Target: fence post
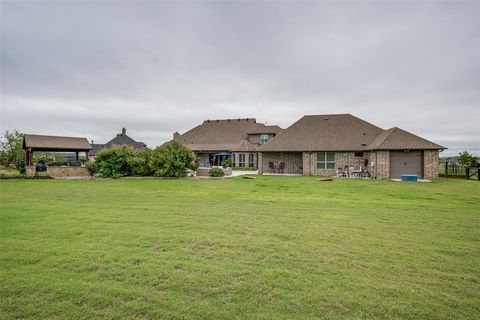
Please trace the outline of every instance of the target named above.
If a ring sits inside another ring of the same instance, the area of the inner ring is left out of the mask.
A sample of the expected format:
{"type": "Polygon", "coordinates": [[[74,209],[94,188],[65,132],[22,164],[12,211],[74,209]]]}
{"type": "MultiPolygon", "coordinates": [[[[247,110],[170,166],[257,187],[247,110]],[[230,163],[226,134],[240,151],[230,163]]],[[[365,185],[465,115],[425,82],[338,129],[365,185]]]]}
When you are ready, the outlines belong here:
{"type": "Polygon", "coordinates": [[[469,180],[470,176],[470,167],[466,166],[468,167],[465,167],[466,177],[467,180],[469,180]]]}
{"type": "Polygon", "coordinates": [[[449,162],[447,160],[445,163],[445,177],[448,177],[448,166],[449,162]]]}

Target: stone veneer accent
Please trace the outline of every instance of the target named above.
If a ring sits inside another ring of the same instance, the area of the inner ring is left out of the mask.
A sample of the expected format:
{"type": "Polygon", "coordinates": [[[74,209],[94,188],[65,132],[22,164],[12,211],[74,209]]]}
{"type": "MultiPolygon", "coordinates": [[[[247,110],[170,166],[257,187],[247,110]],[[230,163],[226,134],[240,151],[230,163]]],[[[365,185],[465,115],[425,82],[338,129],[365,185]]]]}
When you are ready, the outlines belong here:
{"type": "Polygon", "coordinates": [[[26,166],[25,169],[25,174],[27,178],[31,178],[35,176],[36,172],[35,166],[26,166]]]}
{"type": "MultiPolygon", "coordinates": [[[[379,179],[389,179],[390,177],[390,151],[377,151],[373,153],[373,157],[372,161],[376,161],[376,178],[379,179]]],[[[374,176],[375,178],[375,174],[374,172],[374,176]]]]}
{"type": "Polygon", "coordinates": [[[439,152],[436,150],[425,150],[424,153],[424,169],[423,167],[424,175],[423,179],[438,179],[439,175],[439,152]]]}
{"type": "Polygon", "coordinates": [[[35,167],[36,166],[26,166],[26,177],[31,178],[39,175],[43,176],[58,177],[83,176],[90,176],[90,175],[86,167],[66,166],[48,166],[46,172],[41,172],[37,173],[35,167]]]}
{"type": "Polygon", "coordinates": [[[275,173],[269,167],[269,162],[274,162],[277,167],[280,162],[285,162],[285,167],[283,171],[284,174],[302,174],[302,152],[264,152],[258,154],[259,166],[259,174],[268,173],[275,173]]]}
{"type": "Polygon", "coordinates": [[[315,152],[303,152],[302,157],[302,161],[303,167],[302,174],[306,176],[313,175],[317,175],[317,164],[316,166],[317,160],[317,153],[315,152]]]}

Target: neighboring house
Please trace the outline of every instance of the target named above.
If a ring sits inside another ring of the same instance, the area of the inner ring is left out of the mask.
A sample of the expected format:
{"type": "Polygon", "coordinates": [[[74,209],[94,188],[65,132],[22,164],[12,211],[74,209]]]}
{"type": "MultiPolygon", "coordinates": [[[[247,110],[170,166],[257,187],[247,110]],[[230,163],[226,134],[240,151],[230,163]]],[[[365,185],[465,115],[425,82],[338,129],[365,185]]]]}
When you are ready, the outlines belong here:
{"type": "Polygon", "coordinates": [[[126,129],[122,127],[122,132],[118,134],[111,140],[104,144],[97,144],[91,143],[92,150],[89,152],[89,156],[94,157],[99,151],[103,149],[112,147],[113,145],[122,146],[128,146],[134,149],[143,149],[147,147],[143,142],[138,142],[133,139],[126,134],[126,129]]]}
{"type": "Polygon", "coordinates": [[[192,150],[196,154],[199,165],[220,165],[225,164],[227,159],[235,167],[246,167],[257,168],[257,162],[256,149],[261,145],[265,144],[283,130],[280,127],[256,122],[254,118],[240,119],[206,120],[200,125],[182,134],[174,133],[174,139],[180,142],[192,150]]]}
{"type": "Polygon", "coordinates": [[[419,178],[430,179],[438,178],[439,151],[446,148],[396,127],[385,130],[349,114],[334,114],[332,115],[311,115],[305,116],[280,133],[270,141],[256,149],[258,153],[259,173],[276,173],[280,167],[283,174],[320,175],[333,175],[347,168],[368,171],[370,176],[378,178],[398,178],[403,174],[416,174],[419,178]]]}

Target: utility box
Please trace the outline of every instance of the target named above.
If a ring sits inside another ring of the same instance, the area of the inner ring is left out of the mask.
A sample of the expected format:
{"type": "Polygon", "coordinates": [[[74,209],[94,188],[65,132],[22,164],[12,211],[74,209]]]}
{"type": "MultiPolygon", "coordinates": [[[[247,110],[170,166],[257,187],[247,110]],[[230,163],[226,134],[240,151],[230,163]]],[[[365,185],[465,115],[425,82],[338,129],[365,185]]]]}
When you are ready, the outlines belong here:
{"type": "Polygon", "coordinates": [[[418,176],[416,175],[401,175],[401,181],[414,181],[414,182],[418,181],[418,176]]]}

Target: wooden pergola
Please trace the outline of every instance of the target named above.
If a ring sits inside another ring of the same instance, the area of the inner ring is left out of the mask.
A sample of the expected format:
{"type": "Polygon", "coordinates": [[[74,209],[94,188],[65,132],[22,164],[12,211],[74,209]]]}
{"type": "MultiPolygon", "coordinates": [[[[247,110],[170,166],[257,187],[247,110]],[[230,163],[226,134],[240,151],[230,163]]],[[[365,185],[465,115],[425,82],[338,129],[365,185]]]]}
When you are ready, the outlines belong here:
{"type": "Polygon", "coordinates": [[[37,151],[50,152],[74,152],[76,155],[76,161],[79,161],[79,152],[85,152],[87,162],[88,160],[88,152],[92,149],[87,139],[82,137],[47,136],[41,135],[25,134],[23,140],[23,148],[26,152],[26,166],[33,166],[33,152],[37,151]]]}

